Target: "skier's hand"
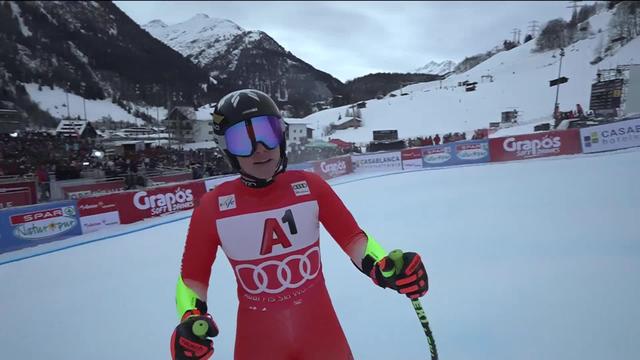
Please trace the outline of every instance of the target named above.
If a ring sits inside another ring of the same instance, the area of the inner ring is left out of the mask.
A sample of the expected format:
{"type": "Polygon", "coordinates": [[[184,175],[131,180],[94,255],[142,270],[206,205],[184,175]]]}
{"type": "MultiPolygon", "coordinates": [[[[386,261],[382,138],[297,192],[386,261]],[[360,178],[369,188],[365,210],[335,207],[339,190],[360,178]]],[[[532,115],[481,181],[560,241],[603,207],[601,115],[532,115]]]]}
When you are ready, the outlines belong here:
{"type": "Polygon", "coordinates": [[[171,351],[173,360],[181,360],[194,359],[201,360],[210,359],[214,351],[213,346],[213,341],[207,338],[218,336],[218,329],[210,314],[202,314],[197,310],[192,310],[185,313],[180,324],[175,329],[172,335],[171,342],[171,351]]]}
{"type": "Polygon", "coordinates": [[[426,294],[428,290],[428,278],[425,267],[419,255],[413,252],[406,252],[402,254],[400,268],[397,268],[396,264],[389,256],[385,256],[374,265],[371,271],[370,276],[377,285],[384,288],[388,287],[397,291],[412,299],[416,299],[426,294]]]}

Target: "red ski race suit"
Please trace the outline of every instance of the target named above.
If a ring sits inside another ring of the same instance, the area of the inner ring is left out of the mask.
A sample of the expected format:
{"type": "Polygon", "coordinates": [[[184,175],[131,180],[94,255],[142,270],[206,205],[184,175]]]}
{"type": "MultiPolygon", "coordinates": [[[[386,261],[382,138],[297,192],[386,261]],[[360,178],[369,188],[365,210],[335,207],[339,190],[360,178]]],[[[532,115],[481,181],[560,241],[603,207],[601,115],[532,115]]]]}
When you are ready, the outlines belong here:
{"type": "Polygon", "coordinates": [[[363,233],[351,214],[328,184],[316,174],[300,171],[288,171],[279,175],[272,184],[262,188],[250,188],[238,179],[224,183],[203,196],[191,219],[182,261],[181,275],[185,282],[195,283],[206,292],[212,266],[219,245],[228,258],[236,277],[239,302],[234,359],[239,360],[271,359],[282,360],[300,360],[323,359],[339,360],[354,359],[333,307],[325,285],[320,255],[319,226],[320,221],[345,252],[351,241],[363,233]]]}

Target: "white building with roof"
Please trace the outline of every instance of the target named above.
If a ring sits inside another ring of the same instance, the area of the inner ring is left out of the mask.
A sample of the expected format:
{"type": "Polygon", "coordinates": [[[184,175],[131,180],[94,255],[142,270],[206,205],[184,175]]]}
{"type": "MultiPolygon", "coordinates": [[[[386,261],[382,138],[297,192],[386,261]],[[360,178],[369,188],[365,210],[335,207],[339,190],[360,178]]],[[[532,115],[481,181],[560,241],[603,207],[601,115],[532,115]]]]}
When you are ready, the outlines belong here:
{"type": "Polygon", "coordinates": [[[172,138],[182,143],[204,142],[213,141],[213,131],[212,114],[214,104],[208,104],[196,109],[186,106],[175,106],[169,113],[166,120],[167,124],[167,130],[172,138]]]}
{"type": "Polygon", "coordinates": [[[309,126],[309,122],[303,119],[285,118],[284,120],[287,126],[286,132],[285,133],[288,145],[290,148],[290,144],[295,144],[300,145],[305,144],[308,140],[312,138],[314,129],[309,126]]]}

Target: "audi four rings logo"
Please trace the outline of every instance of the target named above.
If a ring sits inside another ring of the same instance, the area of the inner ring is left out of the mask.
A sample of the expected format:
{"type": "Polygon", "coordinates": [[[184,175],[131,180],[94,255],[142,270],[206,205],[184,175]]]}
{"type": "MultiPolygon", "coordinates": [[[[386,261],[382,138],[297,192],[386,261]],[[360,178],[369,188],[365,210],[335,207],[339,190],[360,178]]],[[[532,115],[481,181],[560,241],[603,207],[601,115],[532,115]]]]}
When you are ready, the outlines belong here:
{"type": "Polygon", "coordinates": [[[318,274],[320,270],[320,263],[319,259],[320,251],[317,246],[310,249],[301,255],[297,254],[289,256],[281,261],[273,260],[265,261],[257,266],[250,264],[241,264],[235,267],[235,271],[239,282],[246,292],[254,295],[262,293],[276,294],[288,289],[294,289],[299,287],[308,280],[314,279],[318,274]],[[279,285],[277,288],[269,288],[270,278],[264,269],[269,267],[275,267],[277,278],[279,285]],[[241,269],[246,269],[253,270],[252,278],[255,285],[252,289],[244,282],[240,274],[241,269]],[[299,260],[298,267],[299,274],[303,278],[296,282],[292,282],[293,277],[292,270],[288,265],[295,260],[299,260]],[[310,262],[309,255],[317,252],[318,260],[314,265],[310,262]],[[315,271],[312,272],[312,266],[316,266],[315,271]]]}

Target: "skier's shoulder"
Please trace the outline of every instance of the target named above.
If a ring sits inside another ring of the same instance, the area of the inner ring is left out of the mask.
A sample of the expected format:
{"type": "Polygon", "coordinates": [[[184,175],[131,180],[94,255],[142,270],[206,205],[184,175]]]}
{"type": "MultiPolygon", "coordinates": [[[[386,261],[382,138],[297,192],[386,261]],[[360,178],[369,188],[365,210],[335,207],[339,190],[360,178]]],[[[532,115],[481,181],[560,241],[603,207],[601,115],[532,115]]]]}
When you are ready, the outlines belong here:
{"type": "Polygon", "coordinates": [[[217,184],[214,188],[203,195],[200,200],[200,204],[214,204],[217,206],[219,197],[231,194],[235,191],[240,183],[240,178],[232,178],[234,179],[217,184]]]}
{"type": "Polygon", "coordinates": [[[286,181],[292,184],[300,183],[310,188],[312,193],[320,190],[325,187],[329,186],[327,182],[323,178],[317,174],[312,172],[301,170],[288,170],[283,174],[286,181]]]}
{"type": "Polygon", "coordinates": [[[320,176],[312,172],[301,170],[288,170],[282,174],[284,180],[291,183],[301,181],[305,181],[313,183],[320,182],[325,182],[320,176]]]}

